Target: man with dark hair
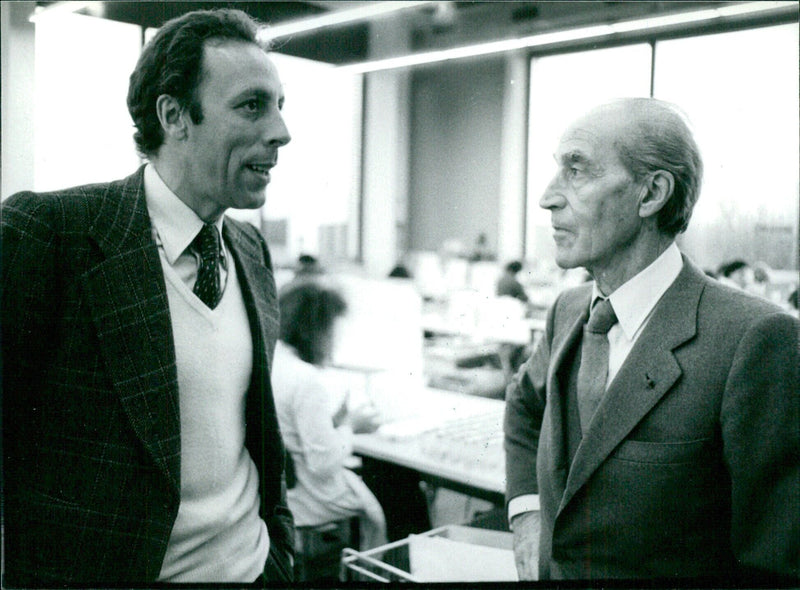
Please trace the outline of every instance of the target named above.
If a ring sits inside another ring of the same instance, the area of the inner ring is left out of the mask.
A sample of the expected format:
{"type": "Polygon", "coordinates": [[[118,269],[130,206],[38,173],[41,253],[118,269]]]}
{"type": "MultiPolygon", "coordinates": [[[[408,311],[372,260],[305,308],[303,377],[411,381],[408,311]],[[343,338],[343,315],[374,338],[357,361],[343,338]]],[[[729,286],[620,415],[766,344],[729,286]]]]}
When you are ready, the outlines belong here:
{"type": "Polygon", "coordinates": [[[742,289],[748,289],[754,281],[753,274],[753,270],[750,265],[743,260],[736,259],[731,261],[724,263],[718,268],[717,275],[718,280],[727,285],[742,289]]]}
{"type": "Polygon", "coordinates": [[[283,95],[278,72],[258,39],[258,24],[240,10],[194,11],[165,24],[144,50],[130,80],[128,106],[136,128],[137,147],[149,161],[127,179],[44,194],[25,192],[10,197],[2,207],[3,452],[5,571],[4,586],[143,585],[157,582],[260,583],[292,579],[293,523],[285,498],[284,455],[270,383],[271,365],[280,325],[269,248],[256,228],[223,216],[228,208],[260,208],[280,148],[291,139],[281,114],[283,95]]]}
{"type": "Polygon", "coordinates": [[[523,269],[521,261],[514,260],[506,264],[502,273],[498,279],[496,286],[496,296],[507,296],[515,298],[526,304],[529,300],[525,289],[517,278],[518,273],[523,269]]]}
{"type": "Polygon", "coordinates": [[[555,153],[559,168],[539,203],[551,213],[557,262],[562,268],[585,267],[592,275],[594,283],[562,292],[550,310],[541,344],[515,377],[507,390],[505,429],[508,510],[519,576],[528,579],[703,578],[729,582],[747,579],[776,584],[800,576],[800,351],[798,321],[775,305],[709,279],[676,247],[675,236],[686,229],[699,192],[703,164],[690,130],[675,107],[654,99],[625,99],[598,107],[568,127],[555,153]]]}

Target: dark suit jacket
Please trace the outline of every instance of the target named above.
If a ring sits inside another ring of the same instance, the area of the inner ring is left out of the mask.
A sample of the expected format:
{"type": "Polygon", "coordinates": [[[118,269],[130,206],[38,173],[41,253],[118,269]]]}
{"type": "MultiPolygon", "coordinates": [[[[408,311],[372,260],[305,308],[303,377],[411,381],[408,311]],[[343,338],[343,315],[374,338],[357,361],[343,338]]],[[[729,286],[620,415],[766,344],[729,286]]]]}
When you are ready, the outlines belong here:
{"type": "Polygon", "coordinates": [[[551,309],[541,346],[520,370],[507,393],[506,433],[508,497],[539,492],[541,505],[540,578],[635,578],[728,576],[759,571],[800,577],[800,398],[798,321],[769,303],[718,284],[684,259],[684,269],[656,306],[650,320],[597,410],[597,417],[583,437],[566,427],[576,422],[565,409],[570,359],[587,314],[591,289],[589,284],[563,293],[551,309]],[[566,451],[571,436],[575,451],[571,464],[566,451]]]}
{"type": "MultiPolygon", "coordinates": [[[[10,197],[2,207],[2,294],[4,525],[6,585],[94,584],[142,584],[157,578],[180,500],[180,429],[176,361],[165,282],[146,207],[142,169],[124,180],[44,194],[23,193],[10,197]]],[[[236,265],[253,336],[253,370],[246,408],[246,445],[260,473],[261,515],[267,524],[271,542],[268,571],[289,572],[293,543],[293,520],[284,500],[283,451],[270,384],[270,369],[279,323],[274,280],[267,245],[254,227],[226,218],[223,237],[236,265]]]]}

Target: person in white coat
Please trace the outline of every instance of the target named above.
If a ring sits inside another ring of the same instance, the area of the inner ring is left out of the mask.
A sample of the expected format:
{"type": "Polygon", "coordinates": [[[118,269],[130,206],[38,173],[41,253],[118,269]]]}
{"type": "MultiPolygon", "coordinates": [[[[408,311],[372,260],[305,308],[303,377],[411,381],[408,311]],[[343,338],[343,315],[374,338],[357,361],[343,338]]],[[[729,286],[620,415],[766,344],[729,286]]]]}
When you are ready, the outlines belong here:
{"type": "Polygon", "coordinates": [[[334,414],[331,401],[334,396],[323,376],[324,366],[330,356],[336,319],[345,313],[347,306],[342,297],[334,290],[313,282],[304,282],[285,290],[278,299],[281,315],[280,338],[277,344],[272,379],[279,422],[285,445],[294,465],[295,483],[288,491],[287,499],[297,527],[314,526],[353,516],[360,517],[360,546],[363,550],[387,543],[385,517],[379,502],[359,476],[345,466],[345,461],[352,453],[352,433],[373,432],[378,426],[374,409],[363,407],[348,410],[346,401],[334,414]]]}

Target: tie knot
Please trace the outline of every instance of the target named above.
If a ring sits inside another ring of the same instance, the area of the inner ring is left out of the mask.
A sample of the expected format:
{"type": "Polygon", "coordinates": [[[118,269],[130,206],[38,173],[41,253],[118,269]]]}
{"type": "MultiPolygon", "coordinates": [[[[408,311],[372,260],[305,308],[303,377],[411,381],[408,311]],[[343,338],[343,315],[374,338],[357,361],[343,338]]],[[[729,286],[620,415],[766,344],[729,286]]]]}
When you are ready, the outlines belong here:
{"type": "Polygon", "coordinates": [[[204,261],[216,261],[219,256],[220,246],[220,241],[219,234],[216,228],[213,224],[204,224],[194,240],[193,245],[204,261]]]}
{"type": "Polygon", "coordinates": [[[591,332],[599,334],[606,334],[615,323],[617,323],[617,318],[609,299],[598,299],[591,311],[587,325],[587,329],[591,332]]]}

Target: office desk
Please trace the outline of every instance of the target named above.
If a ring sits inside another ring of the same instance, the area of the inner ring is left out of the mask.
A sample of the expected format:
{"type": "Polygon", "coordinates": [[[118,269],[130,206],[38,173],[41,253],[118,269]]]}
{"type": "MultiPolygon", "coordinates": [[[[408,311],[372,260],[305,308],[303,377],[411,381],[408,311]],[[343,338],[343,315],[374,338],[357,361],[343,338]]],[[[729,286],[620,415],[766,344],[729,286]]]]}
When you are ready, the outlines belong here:
{"type": "Polygon", "coordinates": [[[354,440],[354,451],[357,455],[402,466],[418,472],[423,480],[500,505],[504,503],[505,481],[505,469],[502,428],[504,401],[484,398],[429,388],[409,396],[408,402],[415,411],[398,420],[386,423],[375,433],[355,435],[354,440]]]}
{"type": "Polygon", "coordinates": [[[424,313],[422,319],[422,327],[425,332],[442,335],[465,336],[481,342],[490,342],[526,345],[536,341],[537,335],[544,332],[546,322],[543,317],[525,318],[515,322],[491,322],[480,326],[466,325],[462,322],[456,322],[438,312],[424,313]]]}

